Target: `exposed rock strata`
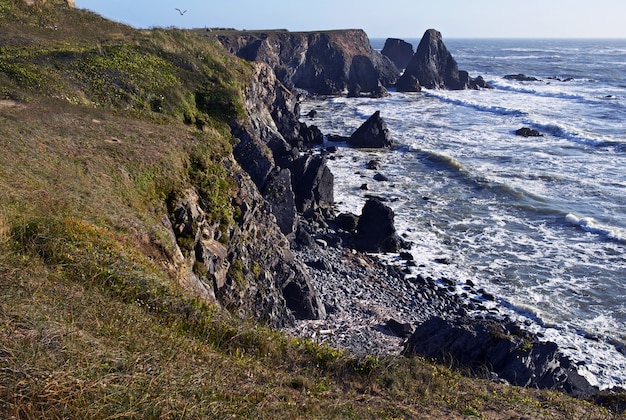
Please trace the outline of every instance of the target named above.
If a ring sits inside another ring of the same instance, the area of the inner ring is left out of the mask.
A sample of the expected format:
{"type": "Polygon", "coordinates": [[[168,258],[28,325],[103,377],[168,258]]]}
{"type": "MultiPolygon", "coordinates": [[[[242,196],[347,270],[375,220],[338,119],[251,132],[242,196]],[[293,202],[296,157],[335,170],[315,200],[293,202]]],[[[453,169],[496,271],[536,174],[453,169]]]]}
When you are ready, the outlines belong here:
{"type": "MultiPolygon", "coordinates": [[[[225,232],[209,222],[208,211],[201,196],[194,190],[188,190],[182,197],[173,197],[169,203],[171,229],[176,239],[175,245],[177,254],[183,258],[183,263],[187,270],[187,283],[202,296],[219,304],[242,317],[250,317],[277,327],[292,325],[295,319],[317,319],[325,317],[324,307],[311,284],[306,268],[294,258],[286,238],[280,231],[266,201],[261,196],[256,187],[242,171],[235,168],[232,172],[237,178],[238,192],[233,204],[238,208],[236,223],[225,232]]],[[[229,165],[236,165],[236,162],[224,162],[229,165]]]]}
{"type": "Polygon", "coordinates": [[[241,31],[219,32],[215,34],[223,45],[231,52],[249,61],[263,62],[269,65],[282,83],[292,90],[299,89],[315,94],[338,94],[346,91],[376,93],[380,94],[381,87],[394,85],[400,73],[389,59],[371,48],[367,35],[361,30],[342,30],[323,32],[299,32],[277,31],[255,32],[241,31]]]}

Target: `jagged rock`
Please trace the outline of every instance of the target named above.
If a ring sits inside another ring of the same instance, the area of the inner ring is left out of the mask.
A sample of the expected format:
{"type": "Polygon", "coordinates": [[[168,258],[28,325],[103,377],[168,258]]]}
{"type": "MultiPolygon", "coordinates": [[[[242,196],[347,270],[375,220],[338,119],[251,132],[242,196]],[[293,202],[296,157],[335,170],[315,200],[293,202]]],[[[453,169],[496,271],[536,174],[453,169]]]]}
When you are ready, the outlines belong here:
{"type": "Polygon", "coordinates": [[[382,148],[392,146],[392,140],[389,131],[385,122],[380,116],[380,111],[377,111],[352,134],[348,140],[348,146],[359,148],[382,148]]]}
{"type": "Polygon", "coordinates": [[[434,317],[420,325],[410,337],[404,349],[404,355],[418,354],[445,363],[451,362],[459,367],[474,369],[488,369],[502,379],[519,386],[544,388],[563,391],[577,397],[586,397],[596,393],[597,389],[576,371],[574,364],[567,358],[559,353],[556,344],[549,342],[539,342],[535,336],[523,330],[515,323],[489,319],[478,320],[466,317],[449,320],[438,317],[434,317]]]}
{"type": "Polygon", "coordinates": [[[288,169],[277,169],[271,175],[263,192],[264,197],[271,207],[277,223],[281,231],[285,236],[290,237],[295,233],[298,222],[297,212],[295,202],[295,198],[291,182],[291,171],[288,169]]]}
{"type": "Polygon", "coordinates": [[[300,136],[305,145],[319,145],[323,144],[324,139],[323,134],[316,125],[307,126],[305,123],[300,123],[300,136]]]}
{"type": "MultiPolygon", "coordinates": [[[[295,318],[306,319],[319,319],[325,317],[325,309],[311,284],[306,268],[293,257],[287,240],[281,232],[269,210],[267,202],[260,195],[256,187],[243,171],[235,166],[233,173],[239,189],[234,204],[240,209],[236,225],[232,225],[225,231],[217,224],[212,223],[201,198],[195,190],[189,190],[179,197],[175,197],[168,201],[170,220],[176,247],[184,262],[186,275],[182,276],[181,283],[207,299],[243,316],[251,317],[276,327],[292,325],[295,318]]],[[[225,166],[237,165],[231,161],[225,161],[225,166]]]]}
{"type": "Polygon", "coordinates": [[[299,89],[315,94],[339,94],[358,85],[360,92],[376,92],[379,86],[392,86],[399,76],[399,72],[389,59],[371,48],[367,35],[361,30],[339,30],[341,31],[309,32],[268,31],[264,32],[230,31],[216,34],[221,43],[229,50],[240,57],[250,61],[264,62],[271,66],[282,83],[292,90],[299,89]]]}
{"type": "Polygon", "coordinates": [[[403,40],[394,38],[386,38],[385,44],[381,52],[384,56],[388,57],[396,66],[399,69],[405,69],[414,54],[413,46],[403,40]]]}
{"type": "Polygon", "coordinates": [[[455,60],[449,52],[443,42],[441,33],[433,29],[429,29],[425,33],[422,38],[415,54],[409,62],[403,75],[397,83],[401,86],[405,85],[404,79],[412,76],[419,81],[420,85],[429,89],[462,89],[467,86],[460,80],[458,66],[455,60]]]}
{"type": "Polygon", "coordinates": [[[292,169],[292,183],[295,195],[297,210],[301,213],[306,213],[310,211],[315,211],[319,209],[329,209],[334,202],[334,177],[327,165],[325,157],[305,155],[293,162],[292,169]]]}
{"type": "Polygon", "coordinates": [[[396,85],[396,89],[400,92],[420,92],[422,88],[418,79],[415,75],[405,73],[398,81],[396,85]]]}
{"type": "Polygon", "coordinates": [[[543,137],[543,133],[542,135],[539,131],[527,127],[523,127],[515,131],[515,134],[519,136],[526,137],[543,137]]]}
{"type": "Polygon", "coordinates": [[[475,89],[481,88],[486,89],[493,89],[493,85],[492,87],[483,77],[479,75],[479,76],[474,79],[470,79],[470,88],[475,89]]]}
{"type": "Polygon", "coordinates": [[[514,74],[506,75],[505,74],[504,79],[508,80],[523,81],[540,81],[537,78],[520,73],[521,74],[514,74]]]}
{"type": "Polygon", "coordinates": [[[442,38],[441,33],[433,29],[429,29],[425,32],[415,53],[408,64],[405,71],[396,84],[397,90],[403,92],[417,92],[423,87],[430,89],[450,89],[455,90],[480,87],[484,81],[472,79],[466,71],[459,71],[457,63],[444,44],[442,38]]]}
{"type": "Polygon", "coordinates": [[[257,133],[249,131],[246,127],[240,127],[233,130],[233,134],[238,138],[239,142],[233,149],[233,154],[243,169],[247,172],[259,189],[264,189],[270,174],[274,169],[274,164],[273,155],[265,142],[259,138],[257,133]]]}
{"type": "Polygon", "coordinates": [[[313,119],[317,118],[318,114],[318,111],[316,110],[310,110],[306,115],[309,119],[313,119]]]}
{"type": "Polygon", "coordinates": [[[394,222],[394,211],[377,199],[368,199],[363,208],[357,227],[357,232],[355,236],[355,242],[357,249],[369,252],[397,252],[403,245],[402,241],[396,233],[394,222]]]}

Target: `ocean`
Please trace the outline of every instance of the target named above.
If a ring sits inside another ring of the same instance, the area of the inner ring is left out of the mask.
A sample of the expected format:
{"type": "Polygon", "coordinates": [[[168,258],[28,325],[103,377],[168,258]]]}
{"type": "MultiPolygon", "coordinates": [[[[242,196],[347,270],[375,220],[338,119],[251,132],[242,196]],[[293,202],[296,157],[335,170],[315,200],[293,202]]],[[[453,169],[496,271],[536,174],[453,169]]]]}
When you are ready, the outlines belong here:
{"type": "MultiPolygon", "coordinates": [[[[368,194],[383,197],[395,211],[397,231],[413,243],[411,251],[417,263],[412,275],[456,280],[459,294],[467,293],[463,287],[470,281],[496,299],[466,296],[483,300],[486,307],[518,320],[545,340],[555,341],[579,366],[579,371],[600,388],[626,387],[626,40],[499,40],[443,39],[459,66],[473,77],[481,75],[495,88],[491,90],[440,91],[427,89],[419,93],[396,93],[381,99],[335,97],[310,99],[303,103],[303,113],[316,108],[318,116],[313,122],[326,134],[349,135],[378,109],[386,122],[396,145],[392,149],[379,151],[350,149],[340,143],[336,159],[328,161],[335,178],[335,196],[338,211],[359,214],[368,194]],[[365,165],[370,159],[379,159],[388,182],[377,182],[365,165]],[[522,127],[537,129],[544,137],[518,137],[513,132],[522,127]],[[503,75],[520,73],[539,78],[538,82],[505,80],[503,75]]],[[[372,39],[372,47],[381,50],[385,40],[372,39]]],[[[407,40],[417,47],[419,39],[407,40]]]]}

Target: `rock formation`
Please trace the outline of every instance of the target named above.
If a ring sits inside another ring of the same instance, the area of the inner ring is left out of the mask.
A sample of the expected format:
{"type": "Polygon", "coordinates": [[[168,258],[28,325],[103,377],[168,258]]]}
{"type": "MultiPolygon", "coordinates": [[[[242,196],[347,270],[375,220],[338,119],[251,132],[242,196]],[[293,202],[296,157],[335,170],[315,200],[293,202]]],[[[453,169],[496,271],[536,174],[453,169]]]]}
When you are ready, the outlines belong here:
{"type": "Polygon", "coordinates": [[[385,121],[381,118],[379,110],[377,111],[364,123],[348,138],[347,142],[351,147],[362,148],[382,148],[391,146],[393,142],[385,121]]]}
{"type": "Polygon", "coordinates": [[[452,362],[456,366],[475,370],[486,369],[512,384],[527,387],[534,387],[560,390],[578,397],[586,397],[597,392],[576,370],[574,364],[567,358],[559,353],[556,344],[549,342],[539,342],[536,337],[524,330],[518,324],[492,319],[459,318],[451,320],[434,317],[420,325],[408,340],[404,351],[405,355],[417,354],[446,363],[452,362]]]}
{"type": "Polygon", "coordinates": [[[519,136],[526,137],[543,137],[543,133],[542,135],[538,130],[532,129],[528,127],[523,127],[515,131],[515,134],[519,136]]]}
{"type": "Polygon", "coordinates": [[[381,52],[384,56],[388,57],[396,66],[399,70],[405,69],[410,61],[414,54],[413,46],[405,41],[400,39],[392,38],[388,38],[381,52]]]}
{"type": "Polygon", "coordinates": [[[269,65],[283,84],[290,90],[301,89],[314,94],[337,94],[347,91],[381,94],[381,87],[394,85],[400,73],[389,59],[371,48],[366,33],[361,30],[341,30],[343,31],[309,32],[268,31],[264,32],[238,31],[218,32],[212,33],[229,51],[249,61],[263,62],[269,65]]]}
{"type": "MultiPolygon", "coordinates": [[[[211,225],[201,197],[196,190],[188,190],[182,197],[172,197],[168,204],[170,218],[166,222],[173,232],[176,253],[187,271],[185,278],[187,288],[197,291],[198,295],[215,302],[243,317],[251,317],[275,327],[282,327],[293,324],[295,318],[304,319],[319,319],[325,317],[325,309],[312,286],[305,267],[295,259],[290,250],[288,241],[280,231],[266,201],[261,196],[256,187],[243,171],[235,171],[239,188],[234,203],[238,210],[235,224],[226,232],[220,231],[216,225],[211,225]]],[[[237,165],[231,161],[225,165],[237,165]]]]}
{"type": "Polygon", "coordinates": [[[394,222],[394,214],[392,209],[385,205],[379,200],[372,198],[365,203],[358,221],[355,238],[355,242],[357,249],[369,252],[396,252],[404,246],[403,242],[396,233],[394,222]]]}
{"type": "Polygon", "coordinates": [[[457,63],[443,42],[441,33],[433,29],[428,29],[422,38],[416,52],[408,64],[404,73],[397,82],[396,87],[398,91],[407,92],[419,91],[421,86],[430,89],[446,89],[457,90],[469,88],[476,89],[480,87],[489,87],[482,78],[473,80],[466,71],[459,71],[457,63]]]}

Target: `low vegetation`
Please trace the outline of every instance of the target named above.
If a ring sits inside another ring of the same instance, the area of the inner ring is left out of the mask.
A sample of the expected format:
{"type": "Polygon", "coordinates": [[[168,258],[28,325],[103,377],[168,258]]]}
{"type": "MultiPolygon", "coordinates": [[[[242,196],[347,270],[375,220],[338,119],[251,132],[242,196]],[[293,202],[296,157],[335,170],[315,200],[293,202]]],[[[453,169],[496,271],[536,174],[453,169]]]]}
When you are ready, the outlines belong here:
{"type": "Polygon", "coordinates": [[[221,160],[230,154],[232,142],[227,123],[243,116],[242,88],[250,73],[248,66],[220,49],[215,42],[184,31],[157,29],[141,32],[55,2],[33,8],[19,0],[0,0],[0,291],[0,417],[5,418],[360,418],[614,418],[609,410],[556,393],[516,388],[466,376],[418,358],[356,358],[312,341],[292,338],[250,321],[237,320],[208,303],[200,301],[180,287],[168,261],[173,245],[161,221],[167,213],[167,200],[193,184],[209,202],[213,219],[225,226],[232,220],[230,201],[235,186],[221,160]]]}

